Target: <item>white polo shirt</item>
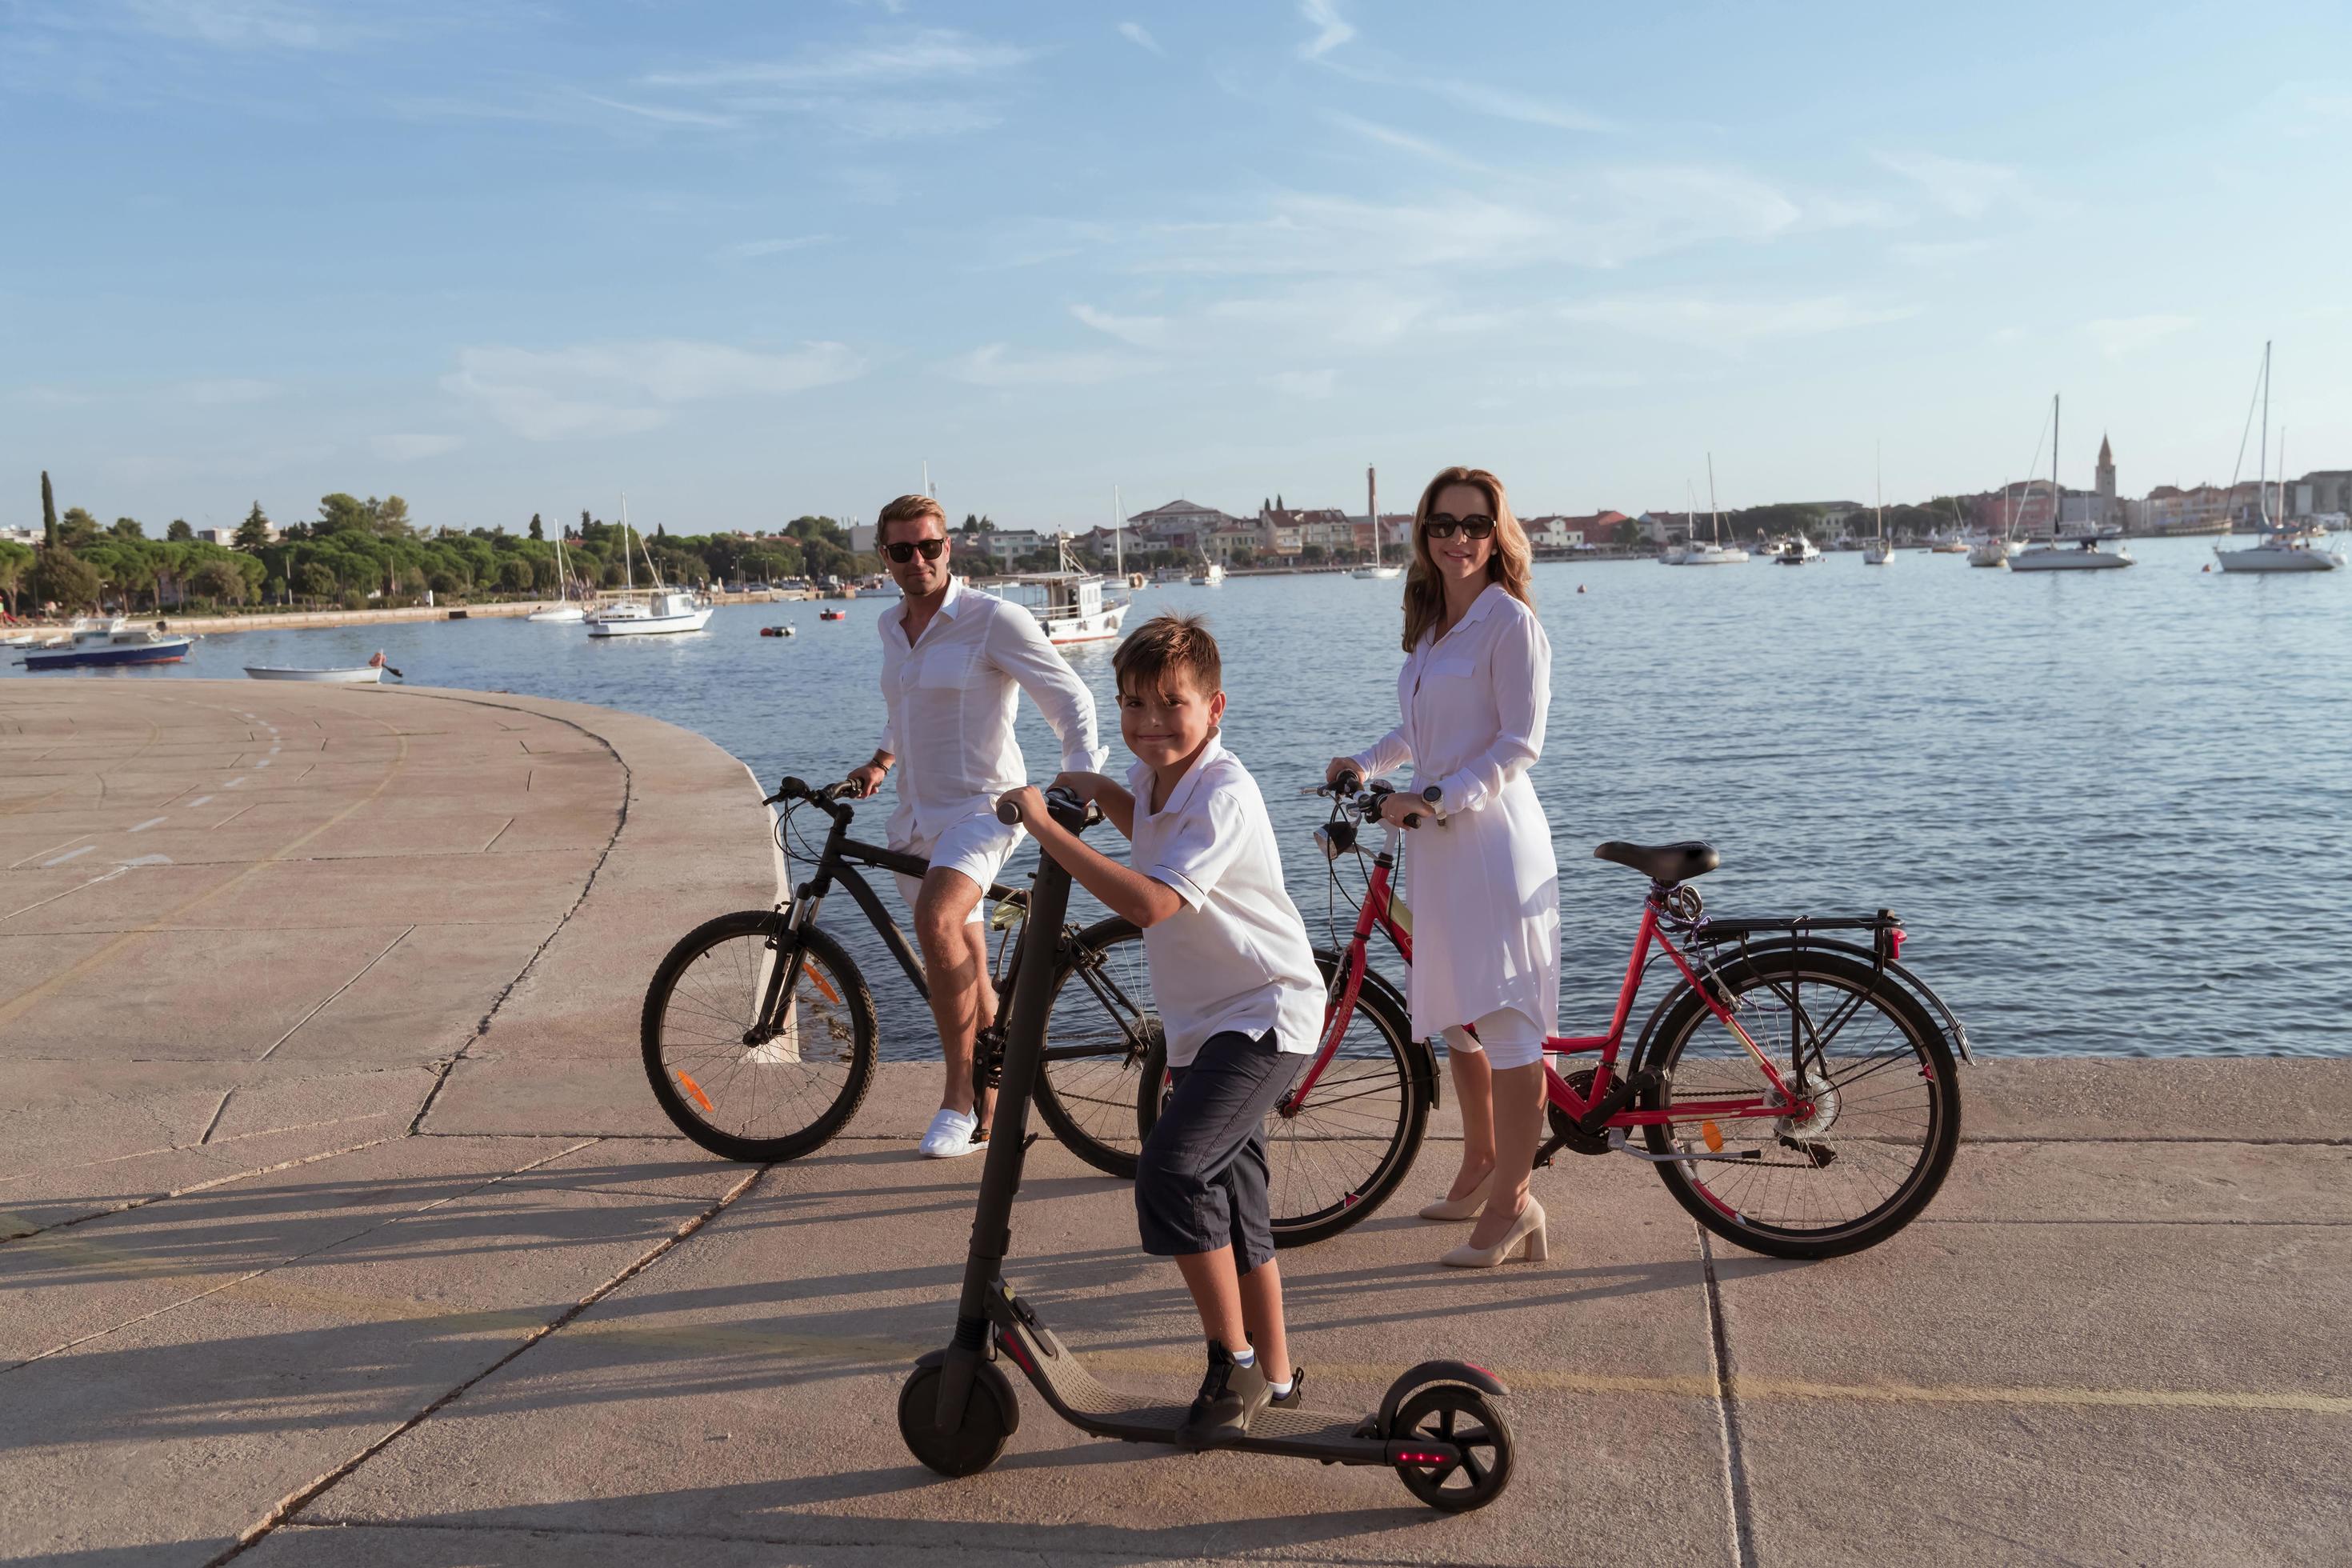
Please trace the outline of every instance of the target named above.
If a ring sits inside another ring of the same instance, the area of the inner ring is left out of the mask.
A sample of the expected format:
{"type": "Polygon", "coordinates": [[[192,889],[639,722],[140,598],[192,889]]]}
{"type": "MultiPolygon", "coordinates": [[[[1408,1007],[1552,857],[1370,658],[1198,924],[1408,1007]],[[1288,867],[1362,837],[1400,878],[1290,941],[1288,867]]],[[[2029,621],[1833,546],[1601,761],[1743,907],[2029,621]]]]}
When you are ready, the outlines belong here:
{"type": "Polygon", "coordinates": [[[1131,866],[1177,893],[1184,907],[1143,933],[1171,1067],[1188,1067],[1203,1043],[1218,1033],[1235,1029],[1255,1036],[1272,1028],[1281,1051],[1311,1055],[1318,1047],[1325,1014],[1324,987],[1303,921],[1286,891],[1274,832],[1260,793],[1248,771],[1213,737],[1158,813],[1150,811],[1152,769],[1139,762],[1128,775],[1134,800],[1131,866]]]}
{"type": "Polygon", "coordinates": [[[1028,770],[1013,733],[1019,691],[1029,693],[1062,743],[1061,771],[1097,772],[1108,754],[1098,742],[1094,699],[1026,609],[967,587],[952,577],[941,605],[915,645],[906,638],[905,607],[881,615],[877,626],[884,647],[880,680],[887,717],[879,749],[897,757],[898,804],[887,833],[895,847],[933,843],[949,826],[975,815],[992,816],[996,797],[1028,782],[1028,770]]]}

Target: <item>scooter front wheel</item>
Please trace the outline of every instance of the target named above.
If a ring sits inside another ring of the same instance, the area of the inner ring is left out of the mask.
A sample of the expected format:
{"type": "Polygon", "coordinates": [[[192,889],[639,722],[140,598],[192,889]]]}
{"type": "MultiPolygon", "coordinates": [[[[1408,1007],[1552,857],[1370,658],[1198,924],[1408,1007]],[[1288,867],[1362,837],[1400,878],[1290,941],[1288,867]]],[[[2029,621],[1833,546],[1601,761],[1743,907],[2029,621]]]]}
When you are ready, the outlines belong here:
{"type": "Polygon", "coordinates": [[[1013,1426],[1005,1410],[1013,1394],[1002,1372],[984,1364],[979,1369],[957,1428],[944,1431],[938,1424],[939,1388],[943,1368],[935,1363],[918,1365],[903,1385],[898,1403],[898,1422],[902,1438],[910,1453],[924,1466],[946,1477],[973,1476],[992,1465],[1003,1451],[1013,1426]]]}
{"type": "Polygon", "coordinates": [[[1412,1394],[1398,1415],[1390,1436],[1391,1441],[1424,1440],[1454,1446],[1460,1459],[1436,1464],[1395,1463],[1398,1476],[1419,1500],[1443,1511],[1457,1513],[1477,1510],[1500,1496],[1508,1484],[1513,1466],[1514,1438],[1507,1418],[1483,1392],[1457,1384],[1439,1384],[1412,1394]]]}

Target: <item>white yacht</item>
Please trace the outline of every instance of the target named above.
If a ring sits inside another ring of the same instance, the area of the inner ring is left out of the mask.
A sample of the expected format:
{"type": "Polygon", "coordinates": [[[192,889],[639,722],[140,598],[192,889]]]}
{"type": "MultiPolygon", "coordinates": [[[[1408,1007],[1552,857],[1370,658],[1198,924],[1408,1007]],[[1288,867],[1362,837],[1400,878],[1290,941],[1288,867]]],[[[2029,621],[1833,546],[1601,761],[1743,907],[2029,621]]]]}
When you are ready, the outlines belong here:
{"type": "MultiPolygon", "coordinates": [[[[2261,460],[2263,471],[2257,489],[2262,527],[2257,543],[2236,551],[2215,546],[2216,562],[2224,573],[2284,574],[2334,571],[2347,566],[2346,554],[2328,548],[2328,537],[2325,531],[2309,524],[2297,525],[2286,521],[2282,478],[2277,517],[2273,518],[2268,480],[2267,432],[2271,353],[2272,345],[2266,342],[2262,374],[2262,405],[2264,427],[2261,460]]],[[[2282,472],[2284,466],[2283,438],[2282,472]]]]}
{"type": "Polygon", "coordinates": [[[2018,544],[2005,534],[1995,534],[1989,531],[1973,537],[1969,545],[1968,562],[1971,567],[2000,568],[2007,566],[2017,551],[2018,544]]]}
{"type": "Polygon", "coordinates": [[[1354,578],[1370,580],[1390,580],[1400,576],[1402,568],[1394,564],[1385,564],[1381,561],[1380,542],[1380,515],[1378,510],[1375,470],[1368,466],[1368,503],[1373,549],[1373,559],[1370,564],[1358,566],[1350,573],[1354,578]]]}
{"type": "Polygon", "coordinates": [[[1207,556],[1204,552],[1200,565],[1191,573],[1187,580],[1192,586],[1222,586],[1225,574],[1223,566],[1207,556]]]}
{"type": "Polygon", "coordinates": [[[585,622],[589,637],[604,637],[699,632],[706,628],[714,610],[693,593],[666,588],[642,536],[633,536],[627,521],[624,496],[622,525],[624,529],[625,598],[604,607],[585,622]],[[635,596],[630,545],[633,537],[637,546],[645,551],[653,586],[645,600],[635,596]]]}
{"type": "Polygon", "coordinates": [[[1794,566],[1819,563],[1822,558],[1822,553],[1805,533],[1800,532],[1789,536],[1775,552],[1774,558],[1779,564],[1794,566]]]}
{"type": "Polygon", "coordinates": [[[999,595],[1031,610],[1053,645],[1064,646],[1117,638],[1132,600],[1106,600],[1103,594],[1105,580],[1100,574],[1082,570],[1071,555],[1067,535],[1056,538],[1061,569],[1053,572],[1020,574],[1005,579],[1009,586],[1025,591],[999,595]]]}
{"type": "Polygon", "coordinates": [[[1659,557],[1664,564],[1678,566],[1695,566],[1744,563],[1750,559],[1749,553],[1736,544],[1726,544],[1720,539],[1720,523],[1710,451],[1707,459],[1710,490],[1710,538],[1704,542],[1692,538],[1681,545],[1670,548],[1659,557]]]}
{"type": "Polygon", "coordinates": [[[1895,549],[1885,535],[1884,521],[1883,493],[1883,465],[1874,464],[1874,494],[1875,521],[1874,537],[1865,543],[1864,550],[1864,565],[1891,565],[1895,556],[1895,549]]]}
{"type": "Polygon", "coordinates": [[[2133,566],[2137,562],[2125,546],[2111,552],[2100,550],[2097,520],[2086,518],[2083,531],[2074,536],[2062,533],[2064,493],[2058,473],[2059,397],[2053,394],[2052,432],[2052,478],[2053,505],[2050,538],[2019,551],[2007,561],[2011,573],[2109,570],[2133,566]]]}
{"type": "Polygon", "coordinates": [[[559,576],[559,603],[534,610],[525,618],[530,623],[577,623],[586,618],[583,607],[571,597],[571,584],[563,551],[563,526],[560,521],[557,526],[556,549],[559,576]]]}

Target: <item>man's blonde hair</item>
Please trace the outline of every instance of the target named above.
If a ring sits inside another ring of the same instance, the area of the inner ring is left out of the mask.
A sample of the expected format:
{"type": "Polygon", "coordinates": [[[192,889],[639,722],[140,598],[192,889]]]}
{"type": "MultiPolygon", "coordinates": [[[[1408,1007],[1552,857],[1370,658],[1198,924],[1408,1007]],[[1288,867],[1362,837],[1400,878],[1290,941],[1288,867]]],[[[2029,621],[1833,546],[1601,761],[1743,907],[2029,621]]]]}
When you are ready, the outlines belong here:
{"type": "Polygon", "coordinates": [[[877,518],[876,542],[877,549],[887,543],[889,524],[898,521],[915,521],[926,517],[938,518],[943,532],[949,531],[947,516],[937,501],[928,495],[908,494],[893,500],[881,510],[877,518]]]}

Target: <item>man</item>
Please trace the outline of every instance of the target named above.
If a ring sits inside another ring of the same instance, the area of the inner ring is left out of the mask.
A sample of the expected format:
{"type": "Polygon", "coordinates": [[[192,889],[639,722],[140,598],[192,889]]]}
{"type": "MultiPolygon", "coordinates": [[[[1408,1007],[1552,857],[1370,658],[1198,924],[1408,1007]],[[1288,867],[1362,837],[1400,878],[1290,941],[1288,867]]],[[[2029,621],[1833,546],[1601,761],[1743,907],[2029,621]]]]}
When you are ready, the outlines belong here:
{"type": "Polygon", "coordinates": [[[898,803],[886,831],[889,847],[930,862],[921,879],[899,875],[900,891],[912,907],[934,1016],[947,1061],[942,1103],[919,1146],[925,1157],[951,1158],[981,1149],[992,1096],[978,1091],[974,1079],[974,1037],[994,1019],[995,996],[990,981],[982,896],[1022,837],[1022,828],[1000,824],[993,812],[997,797],[1027,783],[1028,772],[1013,732],[1020,690],[1028,692],[1061,740],[1063,772],[1098,772],[1108,753],[1098,742],[1094,700],[1024,609],[965,587],[953,576],[945,514],[933,499],[909,494],[890,502],[877,518],[877,547],[903,595],[901,611],[880,616],[887,726],[874,757],[847,778],[862,796],[873,795],[892,765],[899,765],[898,803]]]}

